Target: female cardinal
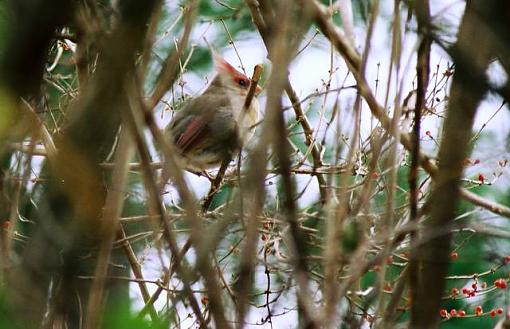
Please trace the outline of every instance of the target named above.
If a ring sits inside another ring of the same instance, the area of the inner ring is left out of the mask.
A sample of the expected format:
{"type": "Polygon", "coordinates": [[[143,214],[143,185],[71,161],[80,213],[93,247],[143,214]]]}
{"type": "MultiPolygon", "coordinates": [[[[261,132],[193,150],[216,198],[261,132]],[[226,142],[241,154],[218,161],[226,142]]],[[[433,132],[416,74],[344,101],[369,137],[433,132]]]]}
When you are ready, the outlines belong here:
{"type": "MultiPolygon", "coordinates": [[[[240,147],[253,136],[253,125],[258,121],[258,101],[254,98],[249,107],[244,109],[245,99],[251,84],[251,80],[217,55],[214,55],[214,61],[217,74],[204,93],[193,99],[180,110],[166,128],[166,134],[172,138],[178,150],[183,167],[193,171],[199,171],[220,166],[223,161],[232,159],[233,155],[239,151],[240,147]]],[[[261,88],[257,86],[256,94],[260,92],[261,88]]]]}

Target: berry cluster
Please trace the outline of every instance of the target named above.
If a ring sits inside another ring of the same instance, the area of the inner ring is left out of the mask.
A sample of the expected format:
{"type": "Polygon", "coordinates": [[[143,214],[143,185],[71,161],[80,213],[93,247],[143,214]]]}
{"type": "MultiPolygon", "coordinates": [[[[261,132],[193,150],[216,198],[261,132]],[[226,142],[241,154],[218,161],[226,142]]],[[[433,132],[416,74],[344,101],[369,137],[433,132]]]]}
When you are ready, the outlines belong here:
{"type": "MultiPolygon", "coordinates": [[[[441,309],[440,312],[440,317],[443,318],[464,317],[466,316],[466,312],[464,310],[460,310],[452,309],[449,312],[445,309],[441,309]]],[[[492,317],[503,314],[503,309],[500,307],[496,309],[491,309],[490,311],[485,314],[487,314],[492,317]]],[[[477,305],[475,308],[473,316],[480,316],[484,315],[483,309],[481,305],[477,305]]]]}
{"type": "MultiPolygon", "coordinates": [[[[498,289],[506,289],[508,286],[508,279],[504,278],[499,278],[495,279],[492,286],[488,287],[487,283],[483,281],[479,281],[479,275],[474,275],[474,281],[470,287],[464,287],[461,291],[455,287],[451,289],[449,297],[453,299],[462,298],[468,298],[476,296],[479,293],[486,292],[498,289]]],[[[477,317],[485,315],[492,317],[503,314],[503,308],[499,307],[484,313],[482,305],[477,305],[472,314],[468,315],[467,316],[466,311],[453,309],[449,311],[446,309],[441,309],[439,313],[440,317],[444,319],[448,319],[456,317],[477,317]]],[[[496,268],[483,274],[486,275],[494,272],[501,267],[510,264],[510,256],[504,256],[502,259],[502,263],[496,268]]],[[[450,254],[450,261],[456,261],[458,257],[457,251],[452,251],[450,254]]]]}

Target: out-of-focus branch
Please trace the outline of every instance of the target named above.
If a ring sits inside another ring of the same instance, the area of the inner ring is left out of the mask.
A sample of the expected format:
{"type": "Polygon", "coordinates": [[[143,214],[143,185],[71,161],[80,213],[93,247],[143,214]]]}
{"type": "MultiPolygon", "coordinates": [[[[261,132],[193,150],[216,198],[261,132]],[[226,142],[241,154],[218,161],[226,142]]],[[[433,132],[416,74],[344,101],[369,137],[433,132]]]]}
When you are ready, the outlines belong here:
{"type": "Polygon", "coordinates": [[[184,30],[182,36],[177,44],[176,48],[172,53],[168,55],[164,62],[154,90],[152,94],[146,103],[146,108],[153,109],[174,83],[178,76],[180,69],[179,61],[188,43],[193,26],[194,16],[197,5],[197,0],[191,0],[187,6],[182,9],[185,11],[184,18],[184,30]]]}
{"type": "MultiPolygon", "coordinates": [[[[305,135],[305,145],[311,148],[312,159],[314,168],[318,168],[322,167],[322,161],[319,148],[315,142],[313,135],[313,130],[306,115],[302,109],[300,101],[289,79],[287,78],[285,89],[295,113],[296,119],[301,126],[305,135]]],[[[250,9],[253,20],[265,44],[267,49],[269,49],[270,35],[270,27],[264,20],[271,22],[275,20],[271,17],[273,12],[267,8],[262,7],[262,12],[264,12],[264,17],[259,10],[259,6],[255,0],[246,0],[247,3],[250,9]]],[[[325,203],[327,200],[327,192],[326,181],[323,175],[319,173],[315,174],[318,182],[321,199],[321,203],[325,203]]],[[[273,56],[271,52],[269,56],[273,56]]]]}
{"type": "Polygon", "coordinates": [[[261,140],[254,151],[250,154],[249,163],[249,171],[244,186],[253,186],[251,193],[246,193],[249,217],[246,232],[246,241],[241,260],[239,287],[238,321],[243,321],[246,310],[246,299],[252,279],[254,263],[253,258],[256,244],[257,228],[259,224],[258,215],[261,211],[263,201],[264,189],[263,181],[265,172],[259,168],[265,168],[267,160],[266,155],[268,141],[272,145],[278,162],[278,166],[282,179],[282,187],[284,191],[284,214],[290,228],[289,245],[292,252],[292,263],[298,288],[297,295],[304,327],[311,328],[317,327],[316,315],[312,310],[313,305],[308,290],[308,278],[304,250],[306,245],[297,222],[294,194],[294,183],[290,173],[290,163],[287,137],[281,102],[281,93],[288,84],[288,66],[295,53],[305,31],[299,27],[307,25],[296,22],[299,20],[308,21],[306,6],[302,7],[291,6],[291,1],[281,1],[271,8],[279,19],[274,19],[267,4],[261,4],[263,8],[259,11],[256,2],[248,1],[254,20],[258,25],[259,30],[269,52],[274,67],[267,88],[266,116],[262,128],[261,140]],[[263,19],[261,12],[268,14],[263,19]]]}
{"type": "MultiPolygon", "coordinates": [[[[0,153],[0,224],[3,228],[9,221],[11,202],[7,196],[11,194],[6,180],[10,163],[11,153],[4,145],[8,140],[7,136],[15,132],[17,128],[14,124],[19,117],[18,106],[20,97],[28,99],[37,95],[44,71],[47,52],[54,34],[57,28],[71,22],[75,3],[63,0],[39,0],[28,3],[24,1],[6,1],[2,3],[4,26],[8,27],[4,36],[4,41],[0,58],[0,90],[2,101],[2,123],[0,127],[0,153]]],[[[9,301],[14,307],[23,305],[23,312],[16,314],[28,325],[34,325],[33,321],[39,318],[40,307],[45,307],[40,303],[45,297],[35,293],[26,305],[22,297],[19,304],[14,300],[9,301]]],[[[8,262],[11,245],[8,229],[1,229],[0,234],[0,279],[6,287],[16,289],[12,284],[4,282],[4,274],[7,274],[9,266],[8,262]]],[[[20,297],[22,292],[16,292],[20,297]]]]}
{"type": "Polygon", "coordinates": [[[119,225],[119,218],[121,214],[124,198],[123,192],[127,181],[128,166],[127,165],[133,151],[131,138],[126,131],[122,131],[115,161],[116,167],[113,172],[112,182],[106,197],[105,207],[99,230],[102,237],[100,244],[97,263],[95,273],[95,279],[92,283],[89,296],[85,319],[85,329],[93,329],[98,327],[101,315],[101,310],[103,306],[103,297],[106,278],[108,271],[111,250],[119,225]]]}
{"type": "Polygon", "coordinates": [[[41,139],[44,146],[45,151],[45,155],[47,155],[49,161],[55,161],[55,158],[57,151],[55,144],[51,135],[44,124],[39,117],[35,112],[31,105],[24,99],[22,99],[23,106],[21,107],[23,111],[28,118],[28,120],[35,129],[39,130],[38,134],[41,139]]]}
{"type": "Polygon", "coordinates": [[[163,0],[157,0],[157,4],[155,5],[155,9],[152,15],[148,26],[142,54],[140,57],[140,63],[138,67],[139,77],[141,81],[143,81],[147,71],[152,53],[154,50],[153,48],[156,34],[158,29],[158,24],[160,20],[162,14],[163,8],[163,0]]]}
{"type": "MultiPolygon", "coordinates": [[[[144,16],[152,11],[152,0],[141,4],[131,1],[125,1],[119,16],[119,23],[108,37],[109,41],[108,48],[103,50],[94,79],[94,86],[89,86],[73,106],[66,129],[55,143],[62,152],[56,153],[56,160],[50,164],[50,174],[39,202],[38,221],[30,243],[24,250],[23,261],[14,277],[16,293],[12,304],[23,309],[24,319],[32,326],[41,327],[40,320],[46,312],[46,326],[77,326],[82,319],[82,305],[77,304],[85,302],[89,289],[88,284],[75,281],[74,274],[88,274],[93,267],[92,258],[86,261],[81,258],[82,254],[90,252],[101,237],[95,229],[97,221],[101,215],[105,200],[104,179],[98,164],[111,149],[120,121],[120,109],[123,103],[121,91],[124,79],[132,71],[134,64],[134,54],[144,36],[144,16]],[[54,284],[55,289],[49,289],[50,282],[54,284]],[[48,292],[54,294],[49,299],[48,292]]],[[[14,2],[35,13],[18,21],[25,27],[42,20],[48,26],[40,27],[28,35],[29,45],[40,47],[45,52],[49,39],[44,44],[38,37],[51,35],[62,21],[74,16],[70,9],[73,2],[57,1],[26,4],[21,2],[14,2]]],[[[10,68],[15,70],[16,79],[41,76],[44,59],[30,59],[38,50],[12,46],[11,50],[21,51],[16,60],[21,60],[25,68],[41,64],[41,72],[25,72],[23,68],[16,70],[15,66],[10,68]]],[[[16,41],[25,39],[24,33],[15,35],[16,41]]],[[[118,289],[109,295],[112,299],[118,289]]],[[[36,88],[27,84],[23,88],[36,88]]]]}
{"type": "Polygon", "coordinates": [[[5,4],[5,10],[11,13],[9,24],[9,32],[0,64],[0,78],[2,82],[2,88],[8,88],[16,97],[26,97],[37,93],[44,70],[47,48],[57,28],[69,23],[73,16],[74,3],[64,0],[39,0],[30,2],[24,1],[10,1],[5,4]]]}
{"type": "MultiPolygon", "coordinates": [[[[141,158],[144,180],[150,199],[150,205],[154,212],[158,215],[163,231],[163,235],[175,260],[176,266],[176,271],[182,281],[185,294],[196,317],[202,329],[207,327],[205,318],[203,316],[198,303],[191,289],[190,282],[190,275],[182,263],[175,235],[168,222],[166,216],[166,212],[160,199],[159,191],[154,174],[150,165],[150,157],[148,148],[144,138],[142,126],[142,115],[149,115],[140,107],[141,103],[141,98],[135,98],[139,91],[133,86],[129,91],[135,91],[135,95],[130,95],[130,106],[131,114],[126,116],[126,122],[134,137],[140,158],[141,158]]],[[[192,199],[191,195],[183,193],[184,198],[188,198],[192,199]]],[[[181,178],[178,182],[183,182],[181,178]]]]}

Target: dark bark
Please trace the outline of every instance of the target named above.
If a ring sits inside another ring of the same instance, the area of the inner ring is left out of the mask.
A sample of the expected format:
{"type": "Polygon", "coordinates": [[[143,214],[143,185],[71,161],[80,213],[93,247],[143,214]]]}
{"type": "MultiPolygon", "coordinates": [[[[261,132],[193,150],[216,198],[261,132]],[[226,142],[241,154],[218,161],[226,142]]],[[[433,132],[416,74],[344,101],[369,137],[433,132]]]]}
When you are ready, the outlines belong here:
{"type": "Polygon", "coordinates": [[[0,63],[0,71],[3,88],[7,88],[15,97],[19,96],[24,97],[34,94],[38,91],[46,61],[46,53],[57,28],[70,23],[73,17],[74,2],[67,0],[13,0],[8,2],[9,17],[8,22],[9,30],[5,47],[5,51],[0,63]]]}
{"type": "MultiPolygon", "coordinates": [[[[136,58],[142,46],[147,23],[157,1],[142,1],[126,0],[119,3],[119,18],[111,34],[105,36],[104,47],[101,51],[96,71],[86,86],[82,86],[82,92],[78,100],[68,110],[69,121],[63,132],[56,141],[58,151],[55,161],[49,165],[49,179],[42,196],[36,221],[37,227],[24,251],[23,262],[15,273],[12,298],[14,307],[27,328],[40,328],[45,312],[50,311],[45,319],[45,327],[51,327],[66,322],[69,327],[77,328],[82,318],[89,287],[89,281],[77,279],[77,275],[91,275],[95,266],[94,254],[101,237],[98,230],[105,199],[108,176],[103,173],[99,164],[114,147],[116,135],[120,126],[122,113],[126,107],[125,82],[134,76],[136,58]],[[49,298],[50,310],[45,309],[49,298]]],[[[33,19],[20,20],[21,24],[43,21],[49,26],[41,30],[48,35],[36,44],[41,58],[33,59],[38,66],[28,65],[37,78],[29,80],[25,77],[16,76],[6,79],[11,89],[21,96],[37,88],[45,61],[44,52],[51,38],[50,32],[63,21],[61,17],[73,17],[72,11],[62,12],[63,8],[69,8],[70,1],[53,1],[53,5],[45,1],[39,1],[42,8],[33,19]]],[[[125,285],[121,287],[110,286],[109,299],[127,301],[125,285]]],[[[30,75],[25,66],[34,52],[22,47],[20,53],[24,74],[30,75]]],[[[28,32],[27,38],[41,34],[34,31],[28,32]]],[[[5,70],[11,75],[17,75],[11,70],[5,70]]]]}
{"type": "MultiPolygon", "coordinates": [[[[0,88],[3,105],[3,121],[10,117],[13,123],[0,133],[3,144],[10,141],[6,138],[14,133],[14,125],[20,117],[16,105],[19,101],[20,97],[31,98],[38,94],[45,66],[47,52],[55,32],[60,27],[71,22],[73,15],[73,2],[64,0],[14,0],[6,3],[8,30],[2,56],[0,60],[0,88]]],[[[10,212],[10,198],[9,183],[6,179],[5,171],[9,168],[11,153],[7,152],[4,144],[1,148],[2,153],[2,170],[0,186],[0,215],[2,226],[4,221],[9,220],[10,212]]],[[[10,262],[8,258],[11,247],[7,231],[2,229],[2,265],[8,267],[10,262]]],[[[20,313],[20,318],[26,319],[28,324],[32,319],[30,309],[25,313],[20,313]]],[[[37,291],[26,297],[37,299],[41,298],[37,291]]],[[[43,266],[39,271],[45,271],[43,266]]],[[[10,283],[6,287],[11,288],[10,283]]],[[[28,307],[32,303],[27,303],[28,307]]]]}
{"type": "MultiPolygon", "coordinates": [[[[411,151],[411,165],[409,175],[410,207],[410,221],[416,222],[419,220],[418,213],[418,199],[419,195],[418,184],[418,175],[420,147],[422,113],[426,106],[426,98],[429,79],[430,67],[430,53],[431,49],[430,20],[431,20],[430,9],[428,0],[415,1],[415,11],[418,18],[418,26],[419,32],[423,38],[417,53],[417,75],[418,85],[416,99],[416,104],[414,114],[414,125],[412,137],[413,141],[413,148],[411,151]]],[[[409,284],[412,300],[416,300],[418,296],[416,295],[418,288],[418,262],[416,258],[412,258],[409,267],[409,284]]],[[[411,244],[416,246],[417,236],[416,231],[411,234],[411,244]]]]}

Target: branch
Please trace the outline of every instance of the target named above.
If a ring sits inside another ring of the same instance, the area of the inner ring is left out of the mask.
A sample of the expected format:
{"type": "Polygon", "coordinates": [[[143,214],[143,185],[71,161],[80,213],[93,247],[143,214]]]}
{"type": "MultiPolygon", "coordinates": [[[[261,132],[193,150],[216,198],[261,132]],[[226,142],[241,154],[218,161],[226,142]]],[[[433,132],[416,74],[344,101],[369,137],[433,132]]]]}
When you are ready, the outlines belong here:
{"type": "MultiPolygon", "coordinates": [[[[369,86],[365,78],[356,68],[356,64],[360,62],[359,55],[352,49],[344,38],[336,29],[321,6],[314,0],[307,0],[311,5],[314,11],[316,21],[324,34],[337,49],[344,58],[357,82],[357,87],[359,92],[364,98],[372,113],[380,122],[383,128],[391,134],[396,136],[396,132],[391,129],[391,120],[385,112],[383,107],[378,103],[369,86]]],[[[461,196],[473,204],[494,212],[510,219],[510,208],[485,200],[480,197],[474,197],[474,194],[469,192],[462,188],[461,196]]],[[[419,152],[419,162],[422,168],[435,179],[438,169],[434,160],[422,152],[419,152]]],[[[408,150],[412,150],[412,141],[410,135],[404,132],[400,132],[400,143],[408,150]]]]}
{"type": "MultiPolygon", "coordinates": [[[[119,235],[121,240],[122,247],[130,264],[131,269],[137,281],[143,300],[145,304],[144,309],[148,310],[151,318],[154,322],[158,320],[158,315],[152,303],[150,303],[151,297],[148,290],[141,268],[141,266],[131,245],[126,238],[126,234],[124,229],[122,225],[120,225],[119,235]]],[[[122,221],[122,217],[120,220],[122,221]]]]}
{"type": "Polygon", "coordinates": [[[124,198],[124,191],[127,179],[128,170],[127,165],[132,153],[132,141],[129,135],[124,130],[121,133],[119,145],[115,160],[116,166],[113,172],[112,184],[108,191],[106,199],[105,206],[100,228],[101,241],[97,258],[98,258],[93,282],[90,291],[85,321],[85,329],[93,329],[98,327],[101,315],[101,310],[103,306],[104,290],[105,283],[108,272],[108,265],[110,261],[110,255],[116,232],[119,227],[119,218],[121,214],[124,198]]]}
{"type": "MultiPolygon", "coordinates": [[[[296,119],[301,126],[305,135],[305,144],[311,148],[312,159],[314,168],[318,168],[322,167],[322,161],[320,151],[313,137],[313,130],[301,106],[301,103],[287,76],[287,79],[285,89],[294,110],[296,119]]],[[[274,21],[273,17],[267,17],[271,15],[268,10],[264,19],[261,14],[258,10],[258,6],[255,0],[246,0],[251,12],[252,17],[257,28],[268,50],[270,49],[269,45],[270,37],[269,28],[263,19],[270,21],[274,21]]],[[[315,174],[318,182],[321,199],[321,203],[325,203],[327,199],[326,181],[321,173],[315,174]]]]}
{"type": "MultiPolygon", "coordinates": [[[[141,159],[145,185],[149,195],[150,204],[157,214],[163,229],[163,235],[175,260],[176,266],[176,271],[183,284],[183,289],[193,311],[200,324],[201,329],[207,327],[206,321],[202,314],[197,300],[191,288],[190,281],[190,275],[186,269],[182,264],[176,238],[167,220],[167,214],[160,199],[159,190],[150,163],[150,156],[140,122],[142,113],[148,118],[152,118],[149,112],[138,106],[141,106],[141,97],[134,99],[133,94],[140,96],[140,92],[136,87],[132,87],[127,93],[129,97],[130,104],[129,108],[130,112],[126,117],[127,126],[131,131],[135,139],[139,155],[141,159]]],[[[188,190],[183,188],[181,196],[185,200],[192,203],[193,199],[188,190]]],[[[180,178],[175,182],[183,184],[182,173],[173,170],[174,176],[180,178]]],[[[164,163],[169,166],[169,160],[164,163]]],[[[174,160],[173,162],[176,169],[177,167],[174,160]]],[[[183,187],[178,184],[177,187],[183,187]]]]}
{"type": "MultiPolygon", "coordinates": [[[[439,148],[439,167],[435,176],[435,182],[430,199],[431,203],[430,217],[424,224],[419,238],[426,241],[417,247],[412,260],[415,264],[417,279],[416,291],[412,295],[414,302],[411,307],[411,316],[410,327],[419,329],[424,328],[435,328],[439,321],[438,314],[445,285],[444,278],[447,274],[449,263],[449,252],[452,232],[448,227],[455,217],[460,194],[460,181],[464,167],[464,162],[469,150],[469,146],[474,118],[480,102],[488,88],[486,78],[482,78],[492,56],[493,48],[489,37],[480,39],[478,33],[490,35],[490,31],[484,30],[484,19],[496,14],[491,12],[492,6],[481,0],[473,0],[467,4],[463,19],[459,30],[458,39],[454,47],[454,60],[456,67],[451,87],[449,105],[443,127],[443,134],[439,148]],[[443,228],[446,232],[436,236],[437,228],[443,228]]],[[[420,107],[415,110],[420,112],[420,107]]]]}
{"type": "Polygon", "coordinates": [[[193,25],[194,14],[197,4],[195,0],[192,0],[188,6],[182,9],[185,13],[184,22],[184,30],[181,38],[176,47],[175,51],[168,55],[163,64],[162,70],[159,76],[152,94],[147,101],[145,106],[150,109],[153,109],[174,83],[178,75],[179,69],[182,65],[179,65],[180,58],[184,52],[184,50],[188,43],[193,25]]]}
{"type": "MultiPolygon", "coordinates": [[[[415,2],[415,11],[418,18],[418,29],[423,38],[418,49],[416,71],[417,69],[418,86],[417,90],[416,103],[414,111],[413,146],[411,153],[411,165],[408,179],[409,181],[410,205],[410,221],[415,222],[419,222],[418,211],[418,200],[419,196],[418,181],[418,171],[420,150],[421,116],[422,112],[426,107],[426,96],[429,78],[430,68],[430,53],[432,40],[428,32],[428,27],[431,21],[430,10],[428,0],[421,0],[415,2]]],[[[414,247],[418,241],[418,236],[414,231],[411,235],[412,256],[409,265],[409,275],[408,275],[412,300],[418,300],[417,292],[419,289],[419,264],[414,247]]],[[[417,307],[413,305],[412,310],[417,312],[417,307]]]]}

